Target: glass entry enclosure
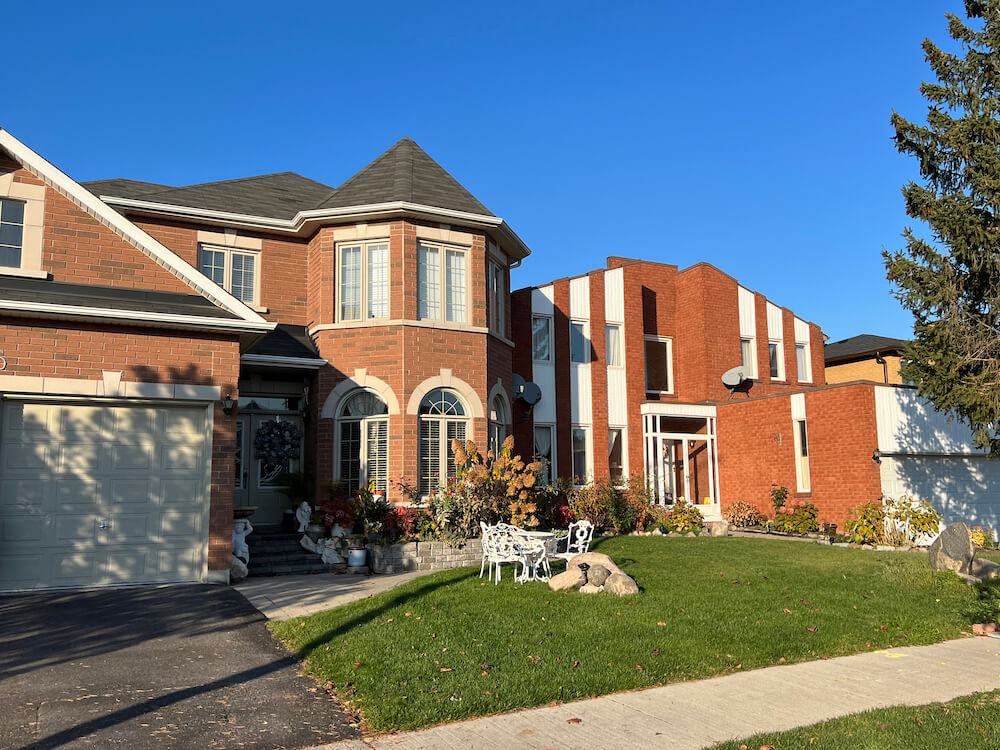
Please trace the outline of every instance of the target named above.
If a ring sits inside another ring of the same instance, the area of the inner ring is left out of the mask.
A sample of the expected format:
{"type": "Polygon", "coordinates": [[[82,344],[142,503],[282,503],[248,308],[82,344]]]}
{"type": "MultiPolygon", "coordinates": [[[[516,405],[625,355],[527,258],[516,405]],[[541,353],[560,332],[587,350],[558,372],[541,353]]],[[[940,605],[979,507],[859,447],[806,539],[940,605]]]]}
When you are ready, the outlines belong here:
{"type": "Polygon", "coordinates": [[[681,497],[697,507],[706,520],[719,520],[721,516],[718,488],[718,471],[715,408],[711,407],[690,405],[645,404],[642,408],[643,415],[645,471],[647,485],[654,503],[671,506],[681,497]]]}

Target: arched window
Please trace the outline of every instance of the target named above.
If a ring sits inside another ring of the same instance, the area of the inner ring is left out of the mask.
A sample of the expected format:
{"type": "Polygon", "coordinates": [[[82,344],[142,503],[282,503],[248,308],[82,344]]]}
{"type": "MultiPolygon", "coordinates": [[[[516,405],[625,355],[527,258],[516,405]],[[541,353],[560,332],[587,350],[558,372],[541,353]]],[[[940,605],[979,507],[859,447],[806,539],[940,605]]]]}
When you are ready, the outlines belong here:
{"type": "Polygon", "coordinates": [[[507,428],[508,420],[507,416],[506,405],[502,397],[496,395],[491,404],[488,441],[488,449],[493,451],[495,456],[497,455],[503,442],[507,435],[507,428]]]}
{"type": "Polygon", "coordinates": [[[445,484],[457,474],[451,443],[454,438],[465,443],[468,423],[465,406],[456,394],[447,389],[435,389],[428,393],[421,402],[419,408],[419,490],[422,495],[427,495],[445,484]]]}
{"type": "Polygon", "coordinates": [[[351,495],[374,479],[376,489],[385,492],[387,488],[387,457],[388,409],[386,403],[375,393],[365,390],[358,390],[343,399],[337,420],[338,441],[338,477],[345,485],[346,489],[351,495]]]}

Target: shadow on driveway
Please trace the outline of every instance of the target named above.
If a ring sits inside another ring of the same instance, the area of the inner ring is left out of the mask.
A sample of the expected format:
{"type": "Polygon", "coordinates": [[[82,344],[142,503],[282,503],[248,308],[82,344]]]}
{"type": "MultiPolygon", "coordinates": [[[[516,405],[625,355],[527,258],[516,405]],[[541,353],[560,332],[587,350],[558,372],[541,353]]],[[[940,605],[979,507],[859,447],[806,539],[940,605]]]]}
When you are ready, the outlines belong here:
{"type": "Polygon", "coordinates": [[[265,628],[265,618],[236,591],[223,586],[184,585],[73,592],[53,592],[0,596],[0,744],[4,748],[46,748],[124,746],[132,748],[297,748],[360,736],[349,715],[311,679],[298,675],[298,662],[277,645],[265,628]]]}

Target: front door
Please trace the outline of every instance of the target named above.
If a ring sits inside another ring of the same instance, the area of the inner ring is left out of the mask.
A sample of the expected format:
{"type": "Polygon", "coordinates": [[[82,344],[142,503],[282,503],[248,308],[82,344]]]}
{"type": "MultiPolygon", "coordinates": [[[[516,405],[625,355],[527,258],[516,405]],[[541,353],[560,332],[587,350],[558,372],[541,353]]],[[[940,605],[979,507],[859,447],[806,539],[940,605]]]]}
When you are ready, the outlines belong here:
{"type": "Polygon", "coordinates": [[[679,497],[684,497],[688,503],[696,505],[706,520],[717,520],[721,517],[717,488],[716,442],[714,432],[714,419],[700,420],[703,431],[679,432],[674,430],[688,422],[697,421],[687,419],[681,420],[647,415],[644,419],[644,436],[647,484],[654,502],[663,505],[673,505],[679,497]]]}
{"type": "Polygon", "coordinates": [[[247,506],[258,506],[250,520],[256,525],[276,525],[281,523],[284,509],[291,507],[289,499],[280,491],[285,487],[285,476],[290,472],[299,471],[301,464],[301,458],[280,463],[271,463],[255,457],[255,437],[261,424],[271,421],[290,421],[302,430],[302,418],[296,415],[243,414],[237,418],[237,448],[235,464],[234,505],[238,507],[247,506]]]}

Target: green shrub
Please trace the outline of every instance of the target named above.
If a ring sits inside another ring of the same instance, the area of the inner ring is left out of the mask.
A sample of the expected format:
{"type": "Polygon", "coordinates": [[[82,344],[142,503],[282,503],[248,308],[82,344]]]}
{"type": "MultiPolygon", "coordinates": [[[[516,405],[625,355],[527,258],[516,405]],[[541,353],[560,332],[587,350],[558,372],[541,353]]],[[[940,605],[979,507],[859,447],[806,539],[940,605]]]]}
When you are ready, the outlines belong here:
{"type": "Polygon", "coordinates": [[[1000,579],[989,579],[977,585],[977,598],[965,613],[974,623],[990,623],[1000,621],[1000,579]]]}
{"type": "Polygon", "coordinates": [[[991,529],[980,526],[976,526],[971,529],[970,538],[977,547],[985,549],[994,549],[993,533],[991,529]]]}
{"type": "Polygon", "coordinates": [[[784,506],[787,499],[788,493],[787,487],[782,486],[780,487],[772,487],[770,494],[770,500],[774,508],[776,513],[784,506]]]}
{"type": "Polygon", "coordinates": [[[820,526],[817,521],[818,509],[814,504],[794,499],[777,507],[776,516],[771,526],[778,531],[788,533],[808,533],[818,531],[820,526]]]}
{"type": "Polygon", "coordinates": [[[757,527],[764,526],[767,520],[764,514],[754,505],[748,502],[740,501],[728,507],[723,513],[724,518],[730,523],[736,526],[743,527],[757,527]]]}
{"type": "Polygon", "coordinates": [[[859,506],[854,511],[854,515],[845,520],[844,527],[850,541],[857,544],[879,544],[885,540],[885,513],[883,505],[880,501],[870,501],[859,506]]]}
{"type": "Polygon", "coordinates": [[[664,530],[668,530],[667,522],[670,514],[670,509],[664,506],[658,505],[650,505],[644,530],[650,530],[660,528],[664,530]]]}
{"type": "Polygon", "coordinates": [[[696,507],[687,503],[686,499],[682,497],[677,499],[666,520],[666,526],[668,530],[683,534],[693,532],[698,534],[702,531],[704,522],[703,517],[696,507]]]}
{"type": "Polygon", "coordinates": [[[597,531],[611,528],[612,507],[615,503],[617,491],[606,478],[595,481],[589,485],[572,491],[569,496],[569,507],[574,517],[578,520],[586,519],[592,523],[597,531]]]}
{"type": "Polygon", "coordinates": [[[895,500],[891,498],[883,498],[887,517],[892,523],[893,527],[891,531],[892,535],[900,535],[904,541],[914,543],[922,537],[937,535],[942,519],[939,513],[927,501],[919,501],[908,495],[904,495],[895,500]]]}

